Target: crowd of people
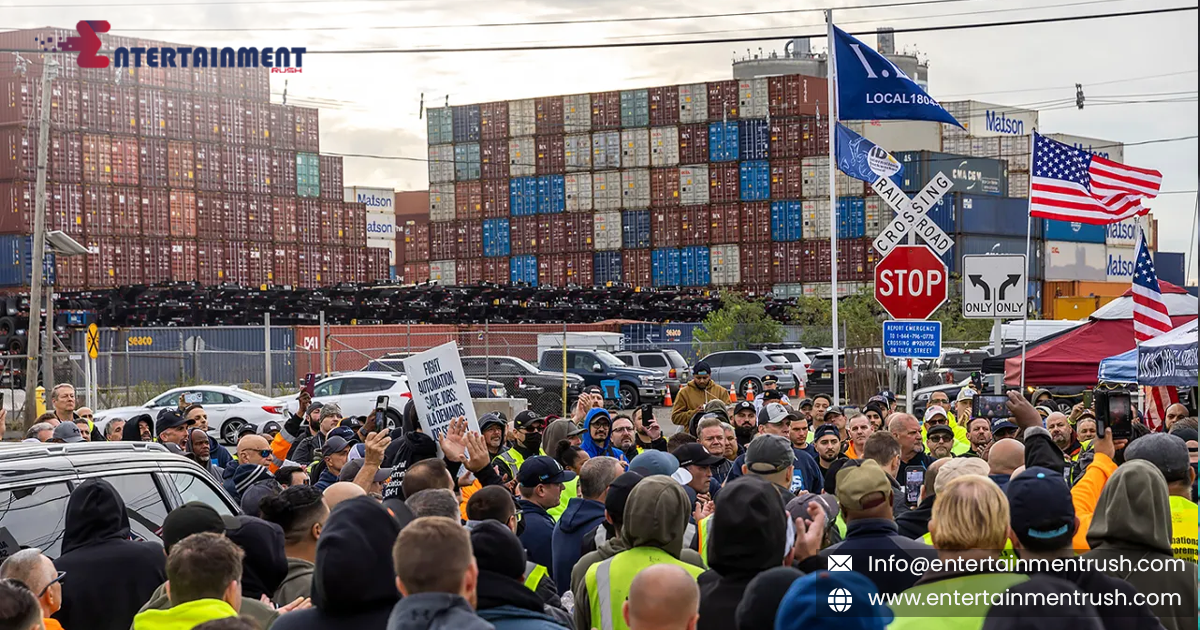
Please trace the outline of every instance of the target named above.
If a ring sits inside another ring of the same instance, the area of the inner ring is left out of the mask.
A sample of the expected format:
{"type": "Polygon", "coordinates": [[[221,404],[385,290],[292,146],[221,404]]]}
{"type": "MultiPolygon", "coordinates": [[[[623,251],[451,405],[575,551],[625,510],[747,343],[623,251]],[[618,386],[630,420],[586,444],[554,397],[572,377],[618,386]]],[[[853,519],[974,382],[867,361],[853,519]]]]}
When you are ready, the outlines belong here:
{"type": "Polygon", "coordinates": [[[665,433],[650,408],[612,412],[597,389],[586,389],[567,418],[485,413],[473,432],[458,418],[440,436],[429,435],[410,401],[399,426],[385,431],[371,418],[345,418],[336,404],[320,404],[301,392],[298,412],[270,433],[245,432],[231,451],[208,436],[207,413],[197,404],[96,427],[91,409],[75,409],[74,388],[62,384],[52,391],[53,411],[29,429],[26,442],[153,441],[193,461],[242,507],[237,517],[195,501],[166,514],[155,542],[136,539],[122,497],[101,477],[78,484],[69,497],[60,556],[52,559],[36,548],[10,552],[0,567],[0,630],[309,630],[343,628],[391,630],[793,630],[821,628],[1022,628],[1189,629],[1197,625],[1197,422],[1182,405],[1168,409],[1167,431],[1152,432],[1137,422],[1129,439],[1119,439],[1083,404],[1061,412],[1049,392],[1007,393],[1009,417],[972,418],[973,389],[963,388],[954,399],[937,391],[920,417],[898,410],[895,397],[885,391],[857,406],[841,406],[828,394],[790,401],[771,378],[754,398],[736,402],[701,361],[676,398],[669,419],[678,429],[665,433]],[[1042,596],[1043,604],[1019,605],[993,598],[970,603],[938,598],[957,593],[1042,596]],[[1052,605],[1048,596],[1084,596],[1052,605]]]}

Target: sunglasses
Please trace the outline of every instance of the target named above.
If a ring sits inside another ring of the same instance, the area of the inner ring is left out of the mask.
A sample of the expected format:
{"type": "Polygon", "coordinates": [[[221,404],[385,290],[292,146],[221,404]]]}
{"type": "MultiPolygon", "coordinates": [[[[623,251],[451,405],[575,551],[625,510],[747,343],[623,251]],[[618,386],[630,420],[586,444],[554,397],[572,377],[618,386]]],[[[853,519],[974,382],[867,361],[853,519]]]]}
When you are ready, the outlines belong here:
{"type": "Polygon", "coordinates": [[[928,437],[928,441],[933,442],[950,442],[953,440],[952,436],[940,435],[935,436],[928,437]]]}
{"type": "Polygon", "coordinates": [[[56,583],[61,583],[65,579],[66,573],[61,571],[59,571],[54,579],[49,583],[38,594],[37,596],[40,600],[49,589],[52,586],[56,583]]]}

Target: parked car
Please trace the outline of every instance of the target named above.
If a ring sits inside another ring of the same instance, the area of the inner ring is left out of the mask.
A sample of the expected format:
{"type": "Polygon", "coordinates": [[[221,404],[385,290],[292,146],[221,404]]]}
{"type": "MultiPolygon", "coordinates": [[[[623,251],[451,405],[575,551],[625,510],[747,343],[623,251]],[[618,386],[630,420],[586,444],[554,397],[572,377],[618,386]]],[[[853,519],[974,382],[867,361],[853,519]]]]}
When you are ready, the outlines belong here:
{"type": "Polygon", "coordinates": [[[791,363],[792,369],[792,374],[797,378],[798,382],[797,387],[804,386],[807,381],[807,370],[812,362],[812,360],[803,348],[795,347],[784,347],[774,348],[768,347],[763,349],[764,351],[784,356],[791,363]]]}
{"type": "Polygon", "coordinates": [[[984,350],[955,350],[953,351],[944,351],[929,371],[925,373],[922,383],[933,384],[941,383],[945,384],[956,383],[965,378],[969,378],[973,372],[979,372],[982,368],[983,362],[990,354],[984,350]]]}
{"type": "Polygon", "coordinates": [[[782,354],[772,351],[748,350],[722,351],[709,354],[702,359],[712,369],[712,379],[724,387],[734,384],[739,395],[749,387],[753,387],[755,392],[763,391],[762,378],[768,374],[774,374],[778,379],[778,387],[785,392],[798,386],[800,381],[793,372],[791,361],[782,354]]]}
{"type": "MultiPolygon", "coordinates": [[[[333,402],[338,404],[344,417],[360,416],[364,417],[374,412],[378,396],[389,395],[389,408],[385,414],[385,424],[388,429],[400,426],[406,399],[411,397],[406,375],[387,372],[349,372],[331,375],[316,382],[313,390],[312,401],[325,404],[333,402]]],[[[289,413],[298,412],[298,394],[292,394],[285,399],[289,413]]]]}
{"type": "Polygon", "coordinates": [[[680,353],[673,349],[663,349],[661,350],[629,350],[612,353],[627,365],[656,371],[663,377],[673,396],[677,394],[680,387],[688,382],[691,378],[691,371],[686,361],[680,353]]]}
{"type": "Polygon", "coordinates": [[[210,435],[226,444],[236,443],[238,433],[246,424],[253,425],[260,433],[267,424],[274,423],[280,428],[287,418],[284,399],[271,398],[234,386],[205,386],[176,387],[163,393],[143,405],[113,408],[96,412],[96,422],[102,433],[108,422],[114,419],[128,419],[141,414],[149,414],[153,420],[162,409],[178,407],[181,394],[190,399],[196,397],[207,413],[210,435]]]}
{"type": "MultiPolygon", "coordinates": [[[[652,370],[627,365],[614,355],[604,350],[592,349],[575,349],[567,348],[565,372],[580,376],[586,386],[594,385],[603,388],[609,383],[614,383],[616,392],[605,392],[607,397],[615,400],[621,409],[632,409],[641,404],[652,404],[660,402],[664,399],[668,390],[663,376],[652,370]]],[[[539,366],[540,370],[563,373],[563,350],[545,350],[541,355],[539,366]]]]}
{"type": "MultiPolygon", "coordinates": [[[[810,396],[818,393],[833,394],[833,382],[832,373],[833,355],[832,351],[822,351],[812,356],[812,361],[806,371],[807,380],[806,393],[810,396]]],[[[837,398],[844,399],[846,384],[846,375],[845,356],[844,352],[839,352],[839,393],[837,398]]]]}
{"type": "MultiPolygon", "coordinates": [[[[509,397],[504,384],[498,381],[475,378],[466,378],[471,398],[504,398],[509,397]]],[[[371,361],[363,368],[362,372],[387,372],[399,374],[405,374],[402,359],[385,357],[371,361]]]]}
{"type": "Polygon", "coordinates": [[[192,461],[170,453],[161,444],[137,442],[68,443],[5,443],[0,446],[0,503],[4,508],[0,522],[0,538],[12,538],[20,548],[37,548],[53,559],[60,555],[68,500],[74,489],[87,479],[102,478],[111,483],[125,502],[131,534],[147,541],[162,543],[158,533],[166,516],[172,510],[194,500],[205,503],[223,515],[236,515],[241,511],[211,476],[192,461]]]}

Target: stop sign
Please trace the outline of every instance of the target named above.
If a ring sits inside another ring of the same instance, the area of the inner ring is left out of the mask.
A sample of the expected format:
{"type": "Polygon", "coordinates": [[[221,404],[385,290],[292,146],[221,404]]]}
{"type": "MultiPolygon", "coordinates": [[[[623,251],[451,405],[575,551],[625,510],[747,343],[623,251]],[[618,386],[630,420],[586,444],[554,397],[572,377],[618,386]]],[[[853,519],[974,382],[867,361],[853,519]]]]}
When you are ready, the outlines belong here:
{"type": "Polygon", "coordinates": [[[923,320],[927,318],[947,299],[948,277],[946,266],[934,252],[924,245],[902,245],[894,248],[878,263],[875,272],[875,297],[887,312],[895,319],[923,320]]]}

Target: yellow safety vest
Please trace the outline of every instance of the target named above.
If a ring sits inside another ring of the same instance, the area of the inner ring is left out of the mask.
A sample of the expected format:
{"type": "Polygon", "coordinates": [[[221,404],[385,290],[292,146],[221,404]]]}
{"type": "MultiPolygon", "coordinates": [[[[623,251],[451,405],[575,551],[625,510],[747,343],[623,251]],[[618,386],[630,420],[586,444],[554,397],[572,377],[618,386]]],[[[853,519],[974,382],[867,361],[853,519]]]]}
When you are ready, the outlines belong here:
{"type": "Polygon", "coordinates": [[[698,537],[698,552],[706,564],[708,561],[707,553],[709,540],[711,533],[711,522],[712,514],[697,522],[696,527],[696,534],[698,537]]]}
{"type": "Polygon", "coordinates": [[[570,499],[577,497],[578,491],[578,483],[579,479],[578,476],[576,478],[564,483],[564,487],[560,497],[560,503],[556,506],[547,510],[548,514],[557,522],[567,507],[570,499]]]}
{"type": "MultiPolygon", "coordinates": [[[[697,578],[705,569],[678,560],[662,549],[651,547],[636,547],[588,567],[585,579],[591,613],[591,626],[600,630],[630,630],[623,617],[622,607],[628,596],[632,581],[641,570],[656,564],[675,564],[697,578]]],[[[575,602],[577,606],[586,604],[583,602],[575,602]]]]}
{"type": "MultiPolygon", "coordinates": [[[[1011,540],[1006,540],[1004,549],[1002,551],[1000,557],[1004,559],[1017,559],[1011,540]]],[[[933,546],[931,535],[929,532],[923,535],[921,540],[926,544],[933,546]]]]}
{"type": "Polygon", "coordinates": [[[1198,506],[1186,498],[1177,496],[1170,496],[1169,500],[1172,522],[1172,545],[1174,557],[1196,563],[1198,555],[1198,542],[1197,538],[1198,526],[1198,506]]]}
{"type": "Polygon", "coordinates": [[[544,578],[548,575],[548,571],[544,566],[536,564],[527,560],[526,567],[526,576],[524,582],[525,586],[531,591],[536,593],[538,586],[544,578]]]}
{"type": "MultiPolygon", "coordinates": [[[[511,476],[515,479],[521,466],[525,462],[525,457],[520,454],[515,448],[510,448],[495,457],[504,462],[511,472],[511,476]]],[[[544,451],[539,450],[539,455],[545,455],[544,451]]]]}

